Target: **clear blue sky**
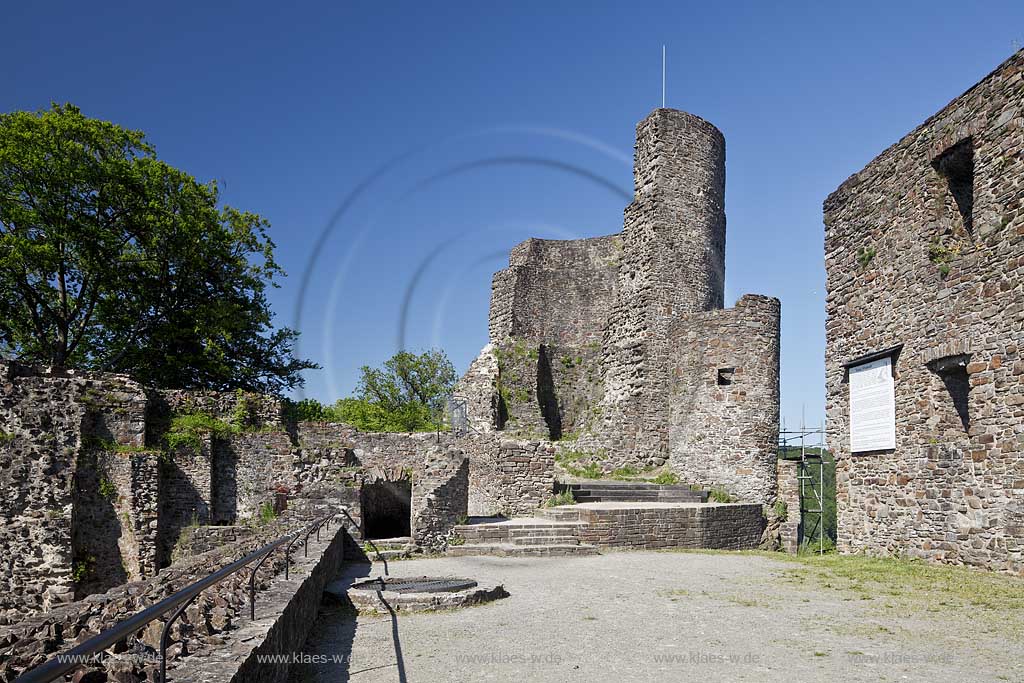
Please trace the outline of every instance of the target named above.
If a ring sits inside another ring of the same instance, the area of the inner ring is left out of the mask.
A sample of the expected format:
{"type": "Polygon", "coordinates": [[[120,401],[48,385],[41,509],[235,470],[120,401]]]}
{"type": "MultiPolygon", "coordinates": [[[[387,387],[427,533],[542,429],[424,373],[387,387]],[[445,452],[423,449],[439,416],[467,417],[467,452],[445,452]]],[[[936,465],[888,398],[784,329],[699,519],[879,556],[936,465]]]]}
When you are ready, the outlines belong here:
{"type": "Polygon", "coordinates": [[[727,306],[747,292],[775,295],[783,300],[782,385],[784,419],[795,426],[805,405],[808,423],[819,422],[823,414],[824,296],[822,201],[839,183],[999,64],[1024,42],[1024,4],[1019,1],[933,2],[683,3],[350,3],[13,3],[4,8],[0,110],[40,109],[52,100],[74,102],[88,114],[146,131],[161,157],[203,179],[220,179],[227,203],[267,216],[288,278],[271,296],[279,324],[295,324],[300,286],[318,237],[352,191],[363,188],[336,222],[312,269],[301,321],[302,353],[325,366],[309,374],[306,394],[327,400],[352,391],[360,364],[378,364],[395,351],[404,299],[417,270],[405,340],[409,348],[444,347],[461,372],[485,342],[490,278],[511,246],[528,237],[579,237],[618,232],[630,185],[634,125],[661,101],[661,45],[668,48],[667,105],[700,115],[722,129],[727,141],[727,306]]]}

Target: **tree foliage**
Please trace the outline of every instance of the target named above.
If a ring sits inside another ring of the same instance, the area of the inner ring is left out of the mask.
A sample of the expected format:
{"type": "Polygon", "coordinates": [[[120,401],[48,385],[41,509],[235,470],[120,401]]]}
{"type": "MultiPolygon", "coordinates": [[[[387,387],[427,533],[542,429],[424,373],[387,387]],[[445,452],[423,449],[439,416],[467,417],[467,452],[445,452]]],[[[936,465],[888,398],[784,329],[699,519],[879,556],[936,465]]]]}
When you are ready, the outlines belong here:
{"type": "Polygon", "coordinates": [[[430,350],[418,355],[404,351],[397,353],[378,369],[363,365],[355,396],[341,399],[331,406],[325,406],[313,399],[304,399],[293,406],[293,417],[298,420],[343,422],[364,431],[399,432],[430,431],[442,427],[444,402],[454,386],[457,377],[454,367],[442,350],[430,350]]]}
{"type": "Polygon", "coordinates": [[[287,328],[274,329],[265,291],[282,272],[274,259],[266,221],[255,214],[220,205],[216,183],[200,183],[190,175],[159,160],[141,132],[86,117],[73,105],[53,105],[49,111],[0,114],[0,352],[30,362],[128,373],[144,383],[173,388],[241,389],[272,392],[302,384],[300,371],[316,365],[291,357],[297,333],[287,328]]]}

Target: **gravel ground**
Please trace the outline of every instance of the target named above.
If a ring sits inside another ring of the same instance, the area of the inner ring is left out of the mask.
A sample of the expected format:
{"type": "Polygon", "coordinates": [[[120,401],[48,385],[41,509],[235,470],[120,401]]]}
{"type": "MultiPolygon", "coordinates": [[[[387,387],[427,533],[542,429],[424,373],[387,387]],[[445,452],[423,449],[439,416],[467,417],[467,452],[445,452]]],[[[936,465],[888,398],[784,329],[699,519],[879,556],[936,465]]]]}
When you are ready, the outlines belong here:
{"type": "MultiPolygon", "coordinates": [[[[333,663],[293,665],[291,683],[481,681],[712,681],[783,681],[787,683],[833,681],[1024,681],[1024,644],[1018,636],[1018,615],[996,615],[904,604],[882,595],[869,597],[832,585],[800,564],[757,555],[654,552],[615,552],[591,557],[543,558],[452,557],[391,562],[389,568],[392,576],[458,576],[503,584],[512,596],[490,604],[447,612],[351,617],[339,608],[325,606],[304,651],[307,655],[334,658],[333,663]]],[[[339,585],[383,572],[378,565],[349,565],[339,585]]]]}

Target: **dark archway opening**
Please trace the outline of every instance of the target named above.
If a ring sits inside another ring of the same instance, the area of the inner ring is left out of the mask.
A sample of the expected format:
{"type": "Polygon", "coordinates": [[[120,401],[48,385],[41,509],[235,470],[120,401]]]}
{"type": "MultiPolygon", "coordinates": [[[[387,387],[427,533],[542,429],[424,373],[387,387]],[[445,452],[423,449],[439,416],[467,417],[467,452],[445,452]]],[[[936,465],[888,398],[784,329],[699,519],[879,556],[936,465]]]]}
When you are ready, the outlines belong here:
{"type": "Polygon", "coordinates": [[[411,535],[411,482],[408,478],[390,481],[380,481],[364,484],[360,490],[363,536],[367,539],[406,537],[411,535]]]}

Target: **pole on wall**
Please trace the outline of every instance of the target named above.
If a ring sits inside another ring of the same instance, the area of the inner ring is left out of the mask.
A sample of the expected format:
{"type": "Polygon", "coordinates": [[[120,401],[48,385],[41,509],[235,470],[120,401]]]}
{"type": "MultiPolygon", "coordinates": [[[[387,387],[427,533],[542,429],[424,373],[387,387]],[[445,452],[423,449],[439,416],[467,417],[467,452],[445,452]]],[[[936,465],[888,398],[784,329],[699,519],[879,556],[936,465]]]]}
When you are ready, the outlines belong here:
{"type": "Polygon", "coordinates": [[[666,47],[663,43],[662,56],[662,108],[666,108],[666,47]]]}

